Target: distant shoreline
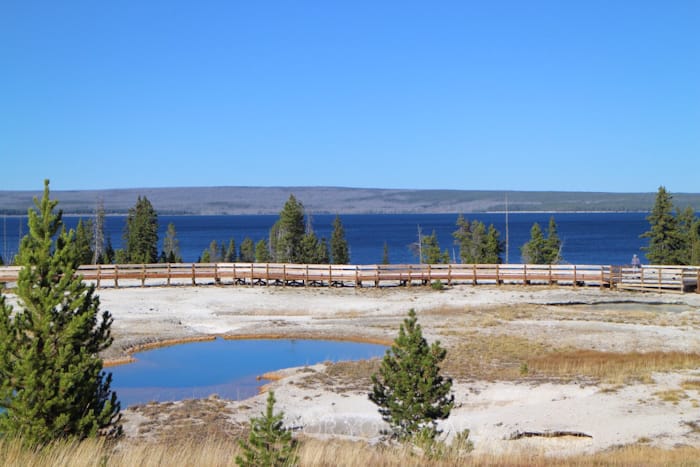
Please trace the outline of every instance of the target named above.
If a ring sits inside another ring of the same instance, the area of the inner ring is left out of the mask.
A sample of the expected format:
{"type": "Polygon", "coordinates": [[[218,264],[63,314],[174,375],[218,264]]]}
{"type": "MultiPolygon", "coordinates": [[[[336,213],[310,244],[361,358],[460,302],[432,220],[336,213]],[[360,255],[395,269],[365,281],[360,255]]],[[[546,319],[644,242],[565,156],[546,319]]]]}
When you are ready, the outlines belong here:
{"type": "MultiPolygon", "coordinates": [[[[656,193],[557,192],[551,191],[380,189],[322,187],[200,187],[196,188],[158,188],[70,191],[51,191],[51,197],[56,199],[66,215],[84,216],[92,214],[100,203],[108,215],[126,215],[140,197],[147,197],[158,214],[165,215],[277,215],[291,195],[301,202],[308,213],[317,214],[459,214],[542,213],[592,213],[649,212],[654,204],[656,193]]],[[[38,192],[0,190],[0,215],[24,216],[38,192]]],[[[688,207],[700,208],[700,194],[679,193],[673,195],[674,205],[681,209],[688,207]]]]}
{"type": "MultiPolygon", "coordinates": [[[[453,215],[457,216],[461,214],[468,218],[469,215],[492,214],[501,214],[505,215],[507,211],[479,211],[477,212],[464,212],[460,213],[444,212],[433,212],[379,213],[375,212],[361,213],[357,212],[349,213],[338,212],[337,214],[341,216],[376,215],[387,215],[391,216],[410,215],[453,215]]],[[[634,211],[630,210],[621,210],[577,211],[573,210],[561,211],[536,211],[508,211],[508,215],[531,214],[622,214],[626,213],[635,214],[648,213],[651,211],[645,210],[634,211]]],[[[251,214],[172,214],[167,213],[158,213],[159,216],[178,217],[231,216],[275,216],[279,213],[251,214]]],[[[63,212],[63,217],[93,217],[95,213],[79,213],[63,212]]],[[[0,217],[15,218],[27,217],[27,214],[0,214],[0,217]]],[[[106,217],[123,217],[129,215],[126,211],[125,213],[112,213],[106,214],[106,217]]],[[[336,213],[316,212],[309,212],[313,215],[327,215],[334,216],[336,213]]]]}

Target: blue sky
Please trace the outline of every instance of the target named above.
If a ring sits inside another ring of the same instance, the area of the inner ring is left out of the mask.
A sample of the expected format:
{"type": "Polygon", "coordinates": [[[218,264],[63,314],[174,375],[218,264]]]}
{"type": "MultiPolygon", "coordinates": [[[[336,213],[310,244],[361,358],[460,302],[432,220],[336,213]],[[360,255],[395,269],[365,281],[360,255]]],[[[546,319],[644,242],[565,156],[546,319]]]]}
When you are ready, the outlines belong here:
{"type": "Polygon", "coordinates": [[[159,1],[125,0],[119,2],[6,0],[0,3],[0,190],[40,190],[43,178],[50,178],[53,190],[179,186],[326,186],[516,190],[562,190],[654,192],[662,184],[672,192],[700,192],[700,0],[476,1],[159,1]]]}

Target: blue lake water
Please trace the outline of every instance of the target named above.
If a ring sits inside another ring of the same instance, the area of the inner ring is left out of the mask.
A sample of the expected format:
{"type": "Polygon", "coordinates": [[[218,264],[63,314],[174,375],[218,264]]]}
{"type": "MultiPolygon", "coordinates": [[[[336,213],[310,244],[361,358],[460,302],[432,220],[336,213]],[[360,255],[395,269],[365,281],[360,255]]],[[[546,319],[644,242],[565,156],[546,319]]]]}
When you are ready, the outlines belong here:
{"type": "MultiPolygon", "coordinates": [[[[554,216],[563,244],[563,261],[574,264],[629,264],[633,254],[637,254],[645,261],[641,247],[647,245],[647,240],[638,237],[650,228],[645,213],[510,213],[509,218],[509,263],[521,263],[520,248],[529,238],[532,225],[536,221],[546,230],[550,216],[554,216]]],[[[452,234],[456,229],[456,214],[373,214],[369,215],[341,215],[350,249],[352,262],[358,264],[375,264],[381,262],[384,242],[388,244],[390,261],[394,263],[417,263],[418,259],[408,247],[417,241],[418,225],[425,235],[435,230],[442,248],[458,259],[459,251],[453,240],[452,234]]],[[[232,237],[238,246],[247,235],[255,241],[268,237],[269,229],[279,216],[272,215],[184,216],[164,216],[159,216],[159,224],[161,245],[168,223],[174,222],[184,262],[196,261],[212,240],[227,242],[232,237]]],[[[5,217],[0,228],[0,254],[8,259],[17,251],[20,233],[27,233],[26,218],[5,217]]],[[[106,221],[106,232],[115,249],[120,247],[125,216],[109,216],[106,221]]],[[[487,224],[493,223],[505,241],[505,214],[479,213],[466,215],[468,220],[477,219],[487,224]]],[[[329,238],[332,230],[333,215],[313,215],[313,227],[318,236],[329,238]]],[[[65,220],[68,227],[75,227],[79,218],[66,216],[65,220]]]]}
{"type": "Polygon", "coordinates": [[[231,399],[243,399],[257,394],[258,389],[265,381],[259,381],[257,377],[268,372],[290,367],[310,365],[326,361],[361,360],[385,355],[386,347],[381,345],[349,342],[314,340],[229,340],[217,339],[212,341],[182,344],[136,353],[136,362],[105,369],[113,374],[112,388],[116,391],[123,408],[133,405],[153,401],[167,401],[207,397],[212,394],[231,399]]]}

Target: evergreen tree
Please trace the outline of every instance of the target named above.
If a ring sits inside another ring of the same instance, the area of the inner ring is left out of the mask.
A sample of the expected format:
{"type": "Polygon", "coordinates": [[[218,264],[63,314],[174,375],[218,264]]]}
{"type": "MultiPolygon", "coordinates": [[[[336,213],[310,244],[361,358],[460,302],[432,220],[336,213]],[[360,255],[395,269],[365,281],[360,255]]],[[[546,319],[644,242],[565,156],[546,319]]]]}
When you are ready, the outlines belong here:
{"type": "Polygon", "coordinates": [[[116,262],[115,258],[116,254],[111,241],[111,237],[107,237],[104,253],[102,256],[102,264],[111,264],[112,262],[116,262]]]}
{"type": "Polygon", "coordinates": [[[696,219],[692,224],[690,231],[690,260],[689,264],[694,265],[700,265],[700,219],[696,219]]]}
{"type": "Polygon", "coordinates": [[[209,249],[205,249],[202,254],[198,260],[198,263],[212,263],[211,254],[209,249]]]}
{"type": "Polygon", "coordinates": [[[388,244],[385,240],[384,244],[381,264],[386,264],[384,265],[390,264],[389,251],[388,244]]]}
{"type": "Polygon", "coordinates": [[[4,261],[2,256],[0,253],[0,266],[4,265],[4,261]]]}
{"type": "Polygon", "coordinates": [[[557,228],[553,215],[549,221],[547,237],[545,244],[544,258],[545,264],[557,264],[561,262],[561,241],[557,232],[557,228]]]}
{"type": "Polygon", "coordinates": [[[250,263],[255,262],[255,246],[253,241],[250,237],[246,237],[241,244],[240,249],[240,261],[243,262],[250,263]]]}
{"type": "Polygon", "coordinates": [[[662,265],[667,264],[679,264],[682,258],[678,258],[683,248],[683,242],[677,220],[673,214],[672,197],[662,185],[658,190],[654,205],[650,214],[647,218],[650,224],[650,230],[641,235],[641,238],[649,238],[649,246],[641,248],[646,252],[646,256],[650,263],[662,265]]]}
{"type": "Polygon", "coordinates": [[[269,247],[265,239],[261,239],[256,243],[255,248],[255,263],[267,263],[272,261],[269,247]]]}
{"type": "Polygon", "coordinates": [[[302,204],[295,199],[294,195],[290,195],[281,212],[278,220],[271,231],[271,243],[274,247],[275,262],[299,263],[303,263],[302,241],[306,232],[304,221],[304,209],[302,204]]]}
{"type": "Polygon", "coordinates": [[[238,256],[236,252],[236,245],[235,241],[232,237],[229,241],[223,260],[225,262],[230,263],[238,261],[238,256]]]}
{"type": "Polygon", "coordinates": [[[85,222],[81,219],[79,219],[75,233],[75,247],[77,251],[78,259],[79,264],[83,265],[92,264],[94,253],[92,247],[94,244],[94,237],[93,239],[94,231],[92,223],[90,220],[85,222]]]}
{"type": "Polygon", "coordinates": [[[328,242],[325,237],[322,237],[318,247],[318,252],[317,256],[318,260],[318,264],[330,264],[330,250],[328,242]]]}
{"type": "Polygon", "coordinates": [[[300,262],[310,264],[328,264],[328,248],[327,241],[324,239],[319,240],[313,231],[311,231],[302,236],[300,262]]]}
{"type": "Polygon", "coordinates": [[[18,264],[22,266],[17,283],[18,310],[12,310],[0,295],[0,410],[0,432],[4,436],[21,436],[24,441],[33,444],[44,444],[56,439],[73,436],[83,438],[100,434],[114,436],[121,434],[119,422],[120,404],[111,388],[111,374],[104,374],[99,353],[109,347],[112,341],[110,330],[112,318],[106,310],[98,320],[99,299],[94,293],[95,287],[83,284],[81,276],[75,276],[79,261],[74,232],[63,229],[62,211],[54,212],[57,202],[49,199],[49,183],[47,179],[41,201],[35,199],[36,210],[29,209],[29,233],[21,240],[18,264]]]}
{"type": "Polygon", "coordinates": [[[297,443],[292,437],[291,431],[283,426],[284,413],[273,414],[275,401],[274,393],[270,390],[267,400],[266,411],[260,417],[252,418],[250,432],[247,441],[241,441],[240,445],[244,455],[236,457],[236,463],[241,466],[260,467],[294,465],[298,462],[297,455],[297,443]]]}
{"type": "Polygon", "coordinates": [[[446,350],[441,347],[438,340],[430,346],[423,337],[421,327],[417,322],[415,311],[410,309],[408,316],[400,326],[399,333],[391,348],[384,357],[378,374],[372,375],[373,388],[368,398],[378,406],[381,416],[391,427],[395,436],[402,441],[420,434],[432,439],[438,434],[437,421],[448,417],[454,404],[454,397],[451,393],[452,379],[440,375],[440,366],[446,355],[446,350]]]}
{"type": "Polygon", "coordinates": [[[426,264],[448,264],[450,259],[448,251],[441,252],[436,232],[433,230],[432,234],[428,236],[421,236],[421,263],[426,264]]]}
{"type": "Polygon", "coordinates": [[[337,214],[333,222],[333,229],[330,242],[331,258],[333,264],[349,264],[350,260],[349,249],[347,241],[345,237],[345,231],[339,216],[337,214]]]}
{"type": "Polygon", "coordinates": [[[502,264],[502,255],[504,251],[504,242],[500,240],[500,233],[493,224],[489,225],[489,226],[485,241],[485,255],[483,259],[483,264],[502,264]]]}
{"type": "Polygon", "coordinates": [[[179,240],[177,238],[177,234],[174,223],[170,222],[167,227],[166,233],[163,242],[163,255],[165,262],[172,263],[179,263],[183,262],[180,252],[179,240]]]}
{"type": "Polygon", "coordinates": [[[679,249],[676,253],[675,258],[676,262],[673,264],[686,265],[696,265],[700,264],[700,221],[697,217],[693,208],[689,206],[682,211],[677,209],[676,216],[680,241],[679,249]]]}
{"type": "Polygon", "coordinates": [[[528,264],[546,264],[546,253],[547,243],[540,226],[538,223],[534,223],[531,229],[530,236],[530,240],[521,247],[521,250],[524,262],[528,264]]]}
{"type": "Polygon", "coordinates": [[[99,199],[95,214],[95,218],[93,240],[93,253],[92,264],[98,264],[106,262],[103,257],[105,253],[105,231],[106,218],[103,200],[99,199]]]}
{"type": "Polygon", "coordinates": [[[130,263],[152,263],[156,262],[158,255],[158,227],[157,214],[150,202],[146,197],[141,198],[139,195],[135,206],[129,209],[123,237],[125,248],[126,261],[130,263]]]}
{"type": "Polygon", "coordinates": [[[475,220],[470,223],[460,214],[457,220],[457,229],[453,234],[455,241],[459,246],[460,250],[460,259],[463,264],[497,264],[502,262],[502,256],[504,249],[504,244],[500,239],[500,234],[496,228],[492,224],[487,228],[483,222],[475,220]]]}

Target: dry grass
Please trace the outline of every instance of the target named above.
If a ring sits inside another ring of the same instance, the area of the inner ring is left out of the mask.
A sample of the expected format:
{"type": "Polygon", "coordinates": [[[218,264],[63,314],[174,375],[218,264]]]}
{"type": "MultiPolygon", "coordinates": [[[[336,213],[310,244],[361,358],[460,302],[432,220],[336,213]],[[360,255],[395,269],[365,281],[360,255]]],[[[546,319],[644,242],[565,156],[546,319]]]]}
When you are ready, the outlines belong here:
{"type": "MultiPolygon", "coordinates": [[[[670,352],[609,352],[568,348],[556,348],[546,343],[510,335],[495,335],[472,332],[460,335],[459,341],[449,348],[444,367],[445,371],[453,377],[462,379],[515,380],[526,378],[565,381],[592,381],[616,384],[624,384],[636,381],[651,382],[651,373],[689,369],[700,367],[700,354],[674,351],[670,352]]],[[[700,390],[700,381],[696,381],[694,385],[700,390]]]]}
{"type": "Polygon", "coordinates": [[[247,434],[247,426],[234,423],[230,420],[231,411],[225,402],[215,397],[204,399],[198,399],[186,400],[178,402],[152,403],[132,407],[131,410],[142,415],[148,420],[139,426],[139,436],[143,439],[155,440],[166,443],[183,439],[201,442],[214,440],[227,441],[247,434]]]}
{"type": "Polygon", "coordinates": [[[472,332],[462,336],[457,344],[451,347],[448,351],[444,366],[445,372],[455,378],[466,379],[509,380],[522,378],[521,371],[522,364],[537,356],[542,356],[553,350],[551,346],[520,337],[508,335],[487,335],[476,332],[472,332]]]}
{"type": "Polygon", "coordinates": [[[371,386],[371,375],[378,372],[380,365],[380,359],[370,359],[357,361],[331,362],[325,363],[325,368],[319,372],[311,370],[308,375],[299,380],[298,384],[302,387],[320,387],[331,390],[335,392],[358,391],[362,391],[366,392],[371,386]]]}
{"type": "Polygon", "coordinates": [[[548,353],[549,354],[528,358],[527,362],[531,372],[561,378],[588,377],[610,383],[627,383],[633,381],[650,382],[652,372],[661,372],[697,368],[700,364],[700,354],[674,351],[670,352],[628,352],[622,353],[587,350],[573,350],[575,351],[548,353]]]}
{"type": "Polygon", "coordinates": [[[700,391],[700,380],[698,379],[695,379],[691,380],[686,380],[682,381],[680,387],[686,390],[691,390],[700,391]]]}
{"type": "Polygon", "coordinates": [[[668,390],[658,391],[653,394],[658,397],[665,402],[670,402],[675,405],[679,403],[683,399],[687,399],[688,397],[683,390],[677,389],[670,389],[668,390]]]}
{"type": "MultiPolygon", "coordinates": [[[[300,466],[444,466],[497,465],[557,466],[695,465],[699,465],[700,449],[686,446],[667,450],[648,446],[646,442],[607,451],[588,456],[582,455],[561,458],[545,457],[541,453],[530,451],[525,453],[473,455],[449,450],[448,457],[440,460],[432,460],[405,446],[367,445],[366,443],[335,440],[325,441],[310,439],[302,439],[299,454],[300,466]]],[[[59,442],[38,450],[27,449],[17,440],[0,440],[0,464],[8,466],[36,466],[77,467],[100,465],[120,467],[137,465],[147,467],[180,465],[203,466],[234,466],[239,445],[233,440],[194,440],[187,437],[168,442],[154,443],[123,444],[113,447],[100,441],[90,440],[79,442],[59,442]]]]}

